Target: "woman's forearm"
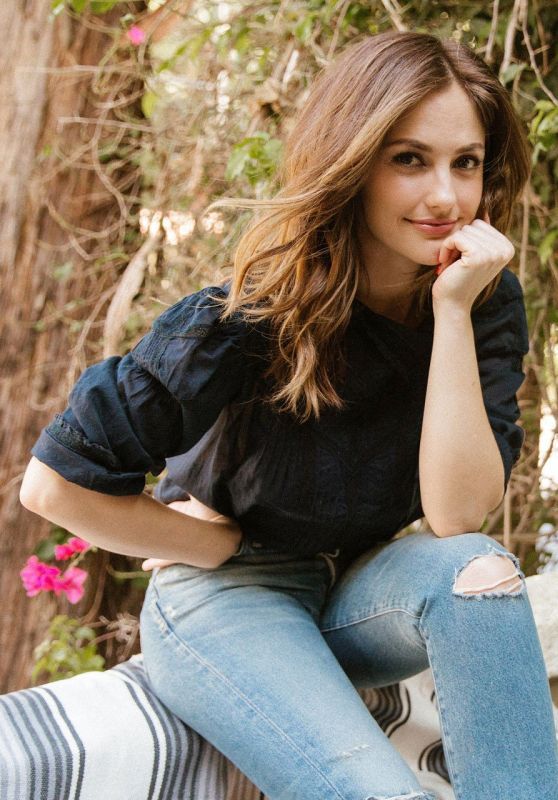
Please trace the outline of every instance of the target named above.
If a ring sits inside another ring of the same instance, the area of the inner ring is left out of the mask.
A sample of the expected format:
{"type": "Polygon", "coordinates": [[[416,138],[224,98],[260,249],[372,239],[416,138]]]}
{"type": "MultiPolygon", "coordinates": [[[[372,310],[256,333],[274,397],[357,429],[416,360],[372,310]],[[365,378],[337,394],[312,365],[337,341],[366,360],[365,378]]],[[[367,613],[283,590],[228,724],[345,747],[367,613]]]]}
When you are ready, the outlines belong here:
{"type": "Polygon", "coordinates": [[[145,494],[129,496],[113,496],[89,490],[67,481],[49,467],[33,457],[25,473],[20,494],[21,503],[27,508],[103,549],[131,556],[161,558],[207,568],[217,567],[233,555],[240,542],[240,531],[234,522],[212,522],[188,516],[168,507],[145,494]]]}
{"type": "Polygon", "coordinates": [[[501,456],[484,407],[479,375],[471,317],[468,309],[445,304],[435,310],[435,330],[420,443],[419,470],[422,505],[426,517],[435,534],[443,536],[479,529],[487,513],[501,502],[504,488],[504,470],[501,456]]]}

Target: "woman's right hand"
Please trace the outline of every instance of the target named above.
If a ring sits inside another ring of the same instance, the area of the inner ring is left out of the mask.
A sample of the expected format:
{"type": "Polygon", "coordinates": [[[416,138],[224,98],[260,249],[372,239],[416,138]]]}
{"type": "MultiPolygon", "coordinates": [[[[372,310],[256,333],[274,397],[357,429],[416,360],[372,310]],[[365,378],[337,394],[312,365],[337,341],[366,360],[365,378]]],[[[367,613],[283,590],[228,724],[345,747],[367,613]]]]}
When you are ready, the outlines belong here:
{"type": "MultiPolygon", "coordinates": [[[[241,530],[236,521],[232,518],[223,515],[203,504],[195,498],[191,497],[184,501],[174,501],[168,504],[168,507],[189,516],[227,526],[230,531],[235,530],[242,536],[241,530]]],[[[142,564],[143,571],[149,571],[155,568],[162,568],[180,562],[154,558],[148,558],[142,564]]]]}

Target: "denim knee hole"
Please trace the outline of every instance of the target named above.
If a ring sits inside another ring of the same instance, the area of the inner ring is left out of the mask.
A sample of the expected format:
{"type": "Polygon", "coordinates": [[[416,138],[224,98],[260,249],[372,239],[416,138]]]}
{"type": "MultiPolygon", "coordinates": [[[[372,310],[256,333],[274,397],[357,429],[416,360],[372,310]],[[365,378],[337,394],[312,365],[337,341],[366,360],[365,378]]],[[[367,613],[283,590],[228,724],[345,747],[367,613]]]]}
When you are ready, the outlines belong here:
{"type": "Polygon", "coordinates": [[[494,547],[489,546],[488,551],[471,557],[465,565],[460,568],[456,569],[453,590],[454,595],[470,599],[496,598],[522,595],[524,588],[524,574],[521,570],[517,557],[511,553],[503,552],[494,547]],[[501,564],[498,564],[498,574],[494,576],[492,561],[500,561],[501,559],[510,560],[516,569],[502,575],[501,564]],[[487,569],[479,568],[471,570],[471,564],[481,558],[488,558],[487,569]]]}

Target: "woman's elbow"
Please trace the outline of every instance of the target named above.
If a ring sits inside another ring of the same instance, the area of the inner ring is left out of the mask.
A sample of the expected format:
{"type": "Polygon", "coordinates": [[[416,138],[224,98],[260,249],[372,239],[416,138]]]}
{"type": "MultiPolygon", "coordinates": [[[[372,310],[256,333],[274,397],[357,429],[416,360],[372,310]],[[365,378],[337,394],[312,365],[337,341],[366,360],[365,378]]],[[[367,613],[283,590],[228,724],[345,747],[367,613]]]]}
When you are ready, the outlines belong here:
{"type": "Polygon", "coordinates": [[[69,483],[54,470],[32,456],[24,474],[19,494],[20,503],[28,510],[42,516],[55,500],[60,487],[69,483]]]}
{"type": "Polygon", "coordinates": [[[429,519],[428,521],[433,533],[440,539],[444,539],[450,536],[458,536],[463,533],[478,533],[484,523],[485,517],[481,519],[475,520],[470,520],[466,522],[458,521],[437,521],[433,524],[429,519]]]}

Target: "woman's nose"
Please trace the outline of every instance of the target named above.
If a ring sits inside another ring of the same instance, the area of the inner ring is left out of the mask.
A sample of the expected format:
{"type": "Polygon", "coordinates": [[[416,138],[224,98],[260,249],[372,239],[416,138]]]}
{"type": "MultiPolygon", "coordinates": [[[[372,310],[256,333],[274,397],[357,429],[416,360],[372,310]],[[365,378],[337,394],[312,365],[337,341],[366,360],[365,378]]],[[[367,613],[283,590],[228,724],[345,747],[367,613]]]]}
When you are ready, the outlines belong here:
{"type": "Polygon", "coordinates": [[[442,171],[432,175],[432,182],[429,188],[426,201],[429,207],[445,209],[449,212],[456,202],[456,192],[453,183],[452,176],[448,173],[442,171]]]}

